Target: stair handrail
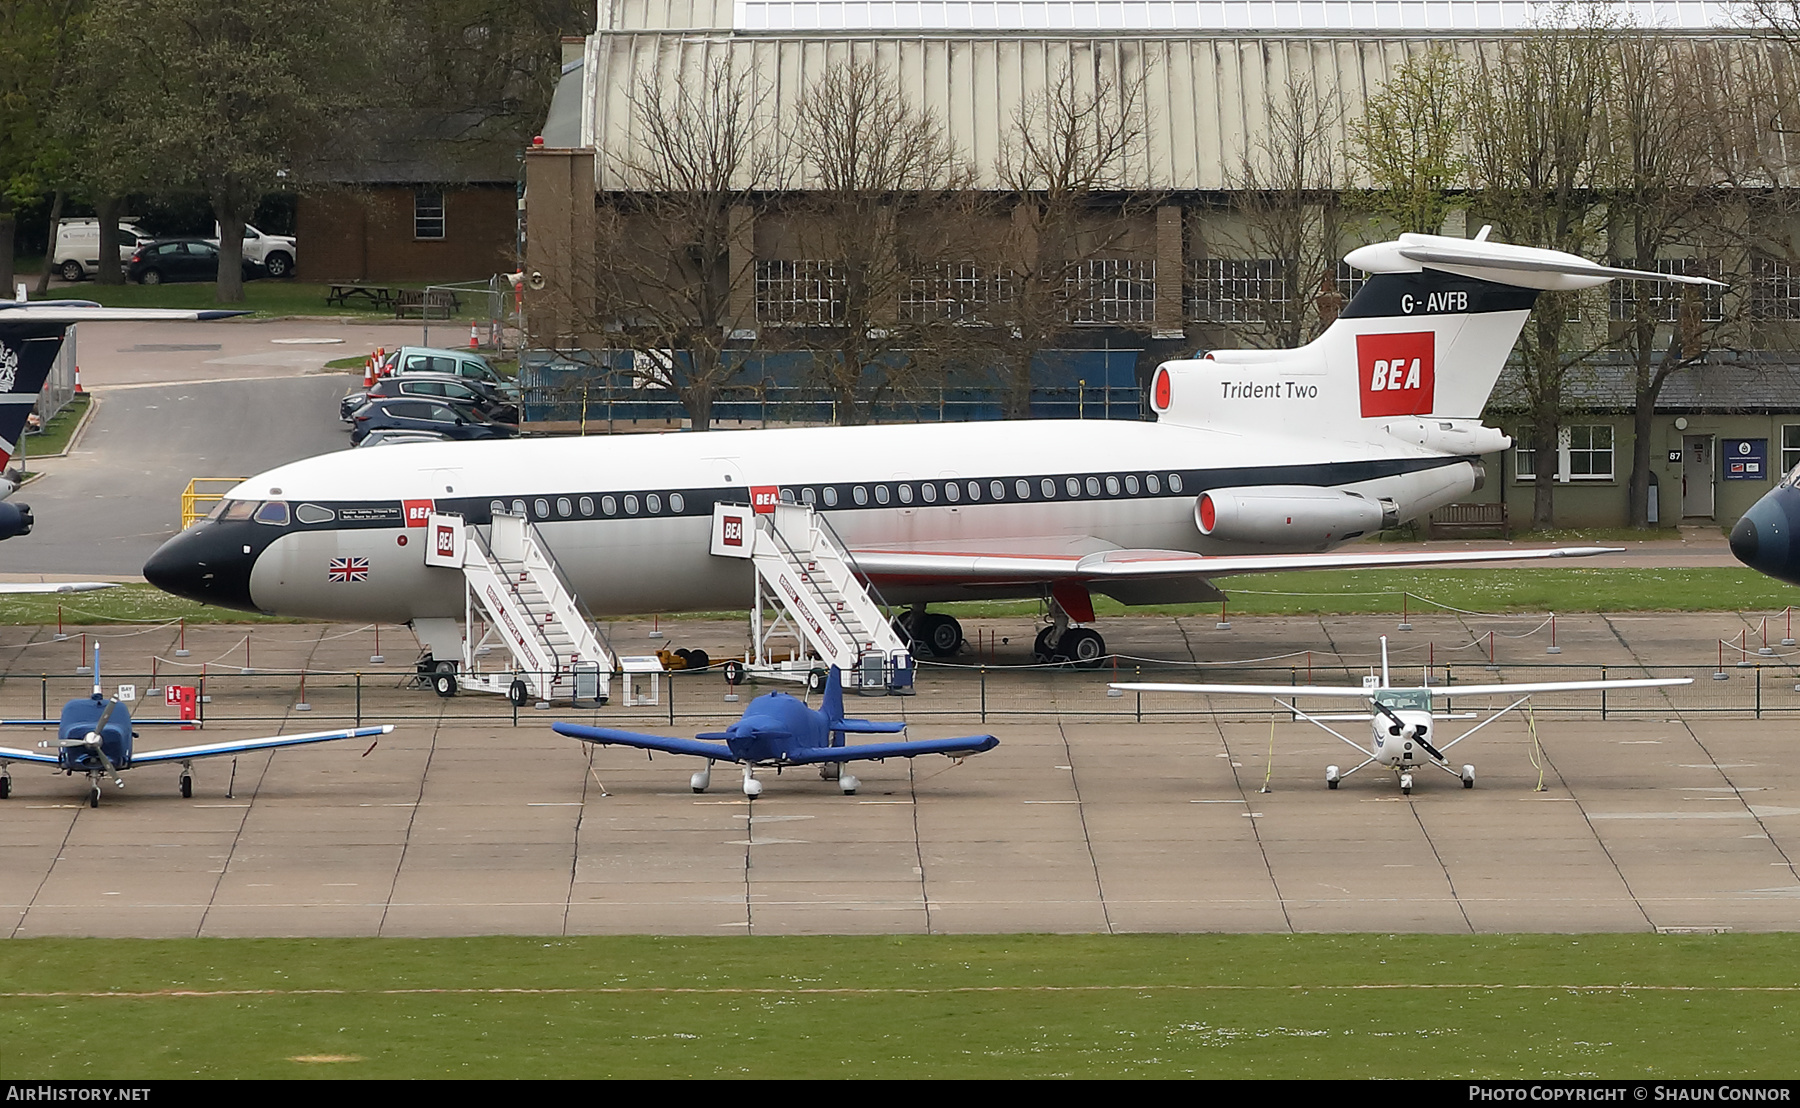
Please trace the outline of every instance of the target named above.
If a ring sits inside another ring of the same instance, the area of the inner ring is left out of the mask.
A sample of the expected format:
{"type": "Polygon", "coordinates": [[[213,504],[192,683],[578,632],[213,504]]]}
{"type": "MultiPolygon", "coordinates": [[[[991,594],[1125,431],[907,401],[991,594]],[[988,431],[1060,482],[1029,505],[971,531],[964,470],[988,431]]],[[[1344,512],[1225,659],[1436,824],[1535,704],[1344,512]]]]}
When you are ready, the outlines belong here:
{"type": "MultiPolygon", "coordinates": [[[[773,537],[791,564],[799,559],[798,555],[776,527],[772,516],[767,518],[765,532],[773,537]]],[[[829,599],[809,573],[802,573],[802,579],[815,596],[822,611],[829,616],[836,616],[829,599]]],[[[859,657],[876,647],[875,642],[862,643],[853,639],[853,644],[859,657]]],[[[837,626],[844,628],[841,618],[836,620],[837,626]]]]}
{"type": "MultiPolygon", "coordinates": [[[[466,530],[470,539],[475,542],[489,568],[500,564],[492,552],[491,543],[473,526],[468,526],[466,530]]],[[[530,615],[530,609],[510,575],[505,572],[497,574],[519,608],[530,615]]],[[[552,677],[563,672],[563,661],[555,649],[541,633],[541,629],[537,629],[540,643],[549,655],[556,668],[552,672],[552,677]]],[[[494,513],[512,516],[515,513],[494,513]]],[[[536,629],[535,619],[532,624],[536,629]]]]}
{"type": "Polygon", "coordinates": [[[612,673],[617,676],[622,674],[617,652],[610,643],[610,638],[597,622],[583,600],[569,585],[562,573],[560,565],[545,535],[527,519],[527,538],[541,548],[555,575],[557,583],[578,613],[593,632],[612,660],[613,668],[612,673]]]}

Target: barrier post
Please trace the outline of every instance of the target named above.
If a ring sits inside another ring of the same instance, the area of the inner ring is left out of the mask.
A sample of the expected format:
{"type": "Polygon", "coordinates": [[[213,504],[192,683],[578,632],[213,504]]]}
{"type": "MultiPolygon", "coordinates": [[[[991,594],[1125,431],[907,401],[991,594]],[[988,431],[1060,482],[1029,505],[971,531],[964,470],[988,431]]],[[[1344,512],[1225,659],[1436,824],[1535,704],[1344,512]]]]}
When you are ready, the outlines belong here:
{"type": "Polygon", "coordinates": [[[1725,641],[1722,639],[1718,641],[1718,659],[1717,668],[1712,676],[1715,681],[1722,681],[1728,679],[1728,674],[1724,671],[1723,660],[1723,653],[1725,641]]]}
{"type": "Polygon", "coordinates": [[[1739,646],[1740,658],[1737,664],[1738,668],[1748,668],[1752,666],[1747,647],[1747,628],[1740,630],[1740,642],[1739,646]]]}
{"type": "MultiPolygon", "coordinates": [[[[1601,687],[1601,716],[1603,722],[1607,717],[1607,688],[1601,687]]],[[[1607,677],[1607,666],[1601,665],[1601,680],[1605,681],[1607,677]]]]}
{"type": "Polygon", "coordinates": [[[980,671],[980,714],[981,722],[986,723],[987,715],[986,681],[987,673],[985,664],[980,671]]]}
{"type": "Polygon", "coordinates": [[[362,675],[358,670],[355,675],[355,725],[359,728],[362,724],[362,675]]]}
{"type": "Polygon", "coordinates": [[[1797,644],[1792,632],[1792,616],[1793,606],[1791,605],[1784,610],[1785,630],[1781,645],[1785,647],[1791,647],[1797,644]]]}
{"type": "Polygon", "coordinates": [[[1765,615],[1761,622],[1761,630],[1762,644],[1757,653],[1762,656],[1772,656],[1776,651],[1769,645],[1768,636],[1767,618],[1765,615]]]}
{"type": "Polygon", "coordinates": [[[1227,630],[1231,629],[1231,625],[1228,619],[1227,612],[1227,601],[1221,599],[1221,613],[1218,621],[1215,626],[1215,629],[1222,630],[1227,630]]]}
{"type": "Polygon", "coordinates": [[[54,637],[54,641],[65,641],[68,637],[64,630],[63,615],[63,606],[59,602],[58,609],[58,618],[57,631],[54,637]]]}
{"type": "Polygon", "coordinates": [[[1557,644],[1556,621],[1555,613],[1551,613],[1550,620],[1551,642],[1550,646],[1546,650],[1546,654],[1556,655],[1561,653],[1561,647],[1557,644]]]}
{"type": "Polygon", "coordinates": [[[1414,629],[1409,620],[1408,601],[1409,594],[1404,590],[1402,592],[1402,617],[1400,622],[1397,626],[1397,630],[1404,631],[1410,631],[1414,629]]]}
{"type": "Polygon", "coordinates": [[[312,707],[306,698],[306,672],[303,667],[300,675],[299,698],[294,707],[294,711],[305,712],[310,712],[312,707]]]}
{"type": "MultiPolygon", "coordinates": [[[[1109,698],[1117,698],[1123,696],[1123,690],[1111,687],[1109,683],[1107,694],[1109,698]]],[[[1117,665],[1118,657],[1115,653],[1112,657],[1112,681],[1117,682],[1117,665]]]]}
{"type": "Polygon", "coordinates": [[[379,641],[379,631],[380,625],[378,621],[374,626],[375,643],[374,652],[370,657],[370,663],[379,665],[384,663],[385,659],[381,651],[379,641]]]}
{"type": "Polygon", "coordinates": [[[1755,670],[1755,718],[1759,720],[1762,718],[1762,666],[1757,666],[1755,670]]]}
{"type": "Polygon", "coordinates": [[[176,657],[181,658],[188,657],[191,653],[185,646],[185,617],[181,617],[180,623],[177,648],[174,653],[176,657]]]}
{"type": "Polygon", "coordinates": [[[1490,672],[1498,672],[1499,668],[1495,661],[1495,653],[1494,632],[1490,629],[1489,638],[1488,662],[1485,668],[1490,672]]]}

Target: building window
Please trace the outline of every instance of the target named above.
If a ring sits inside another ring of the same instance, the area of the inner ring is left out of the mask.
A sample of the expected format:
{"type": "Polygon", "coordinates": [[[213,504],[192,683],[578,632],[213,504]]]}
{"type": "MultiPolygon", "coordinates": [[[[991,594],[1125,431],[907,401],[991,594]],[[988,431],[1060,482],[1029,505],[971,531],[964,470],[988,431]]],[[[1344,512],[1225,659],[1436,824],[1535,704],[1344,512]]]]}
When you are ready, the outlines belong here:
{"type": "Polygon", "coordinates": [[[1756,256],[1752,262],[1752,287],[1750,308],[1754,319],[1766,321],[1788,321],[1800,319],[1800,273],[1795,265],[1765,256],[1756,256]]]}
{"type": "Polygon", "coordinates": [[[1231,259],[1209,258],[1190,261],[1188,300],[1188,317],[1194,321],[1221,324],[1233,324],[1289,319],[1290,313],[1284,266],[1278,259],[1231,259]]]}
{"type": "Polygon", "coordinates": [[[1007,317],[1014,300],[1014,273],[1010,270],[991,270],[971,261],[931,265],[914,273],[901,293],[899,316],[905,322],[951,321],[992,322],[1007,317]]]}
{"type": "Polygon", "coordinates": [[[415,194],[414,201],[415,239],[441,240],[445,238],[445,206],[442,192],[433,190],[417,190],[415,194]]]}
{"type": "MultiPolygon", "coordinates": [[[[1647,301],[1657,323],[1678,323],[1683,303],[1690,298],[1697,306],[1700,322],[1715,323],[1723,320],[1722,287],[1682,285],[1666,282],[1614,281],[1609,291],[1609,320],[1616,323],[1633,321],[1640,298],[1647,301]]],[[[1714,259],[1658,259],[1654,268],[1658,272],[1719,279],[1721,264],[1714,259]]]]}
{"type": "Polygon", "coordinates": [[[839,323],[844,317],[848,283],[836,263],[817,260],[793,260],[789,261],[759,261],[755,263],[755,303],[757,319],[760,323],[806,325],[839,323]]]}
{"type": "Polygon", "coordinates": [[[1782,429],[1781,446],[1781,473],[1785,475],[1792,472],[1796,466],[1800,466],[1800,425],[1784,425],[1782,429]]]}
{"type": "Polygon", "coordinates": [[[1155,262],[1120,259],[1090,259],[1079,263],[1065,281],[1068,319],[1073,323],[1109,324],[1114,323],[1153,323],[1156,294],[1155,262]]]}
{"type": "MultiPolygon", "coordinates": [[[[1556,475],[1571,480],[1612,480],[1614,476],[1614,428],[1610,425],[1576,425],[1559,428],[1556,475]]],[[[1530,428],[1520,428],[1515,436],[1514,475],[1516,481],[1533,481],[1537,475],[1537,451],[1529,445],[1532,433],[1530,428]]]]}

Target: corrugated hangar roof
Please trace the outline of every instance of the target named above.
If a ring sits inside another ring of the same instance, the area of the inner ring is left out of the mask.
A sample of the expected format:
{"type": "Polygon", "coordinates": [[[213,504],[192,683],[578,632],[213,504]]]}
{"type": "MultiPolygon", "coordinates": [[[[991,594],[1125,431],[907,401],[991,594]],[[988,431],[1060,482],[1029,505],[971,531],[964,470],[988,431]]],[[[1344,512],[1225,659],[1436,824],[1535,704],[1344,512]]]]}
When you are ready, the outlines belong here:
{"type": "MultiPolygon", "coordinates": [[[[876,63],[891,73],[909,102],[936,115],[985,188],[997,185],[996,168],[1024,106],[1035,102],[1058,73],[1070,72],[1087,91],[1104,84],[1121,104],[1124,88],[1142,90],[1131,107],[1142,133],[1122,187],[1148,191],[1225,191],[1271,129],[1272,107],[1303,83],[1335,107],[1337,149],[1363,104],[1410,55],[1446,45],[1470,60],[1498,51],[1513,31],[1467,30],[1440,35],[1407,28],[1414,15],[1492,8],[1522,20],[1537,0],[1088,0],[935,0],[612,0],[602,6],[585,58],[580,145],[596,147],[600,188],[623,187],[614,162],[640,152],[641,125],[632,106],[647,84],[697,88],[707,74],[726,72],[745,77],[760,115],[773,128],[794,119],[797,100],[826,71],[851,59],[876,63]],[[1183,5],[1249,14],[1256,8],[1288,10],[1297,29],[1330,12],[1364,12],[1367,26],[1236,33],[1229,30],[1156,31],[1098,26],[1100,13],[1162,10],[1183,5]],[[1084,9],[1092,26],[1042,30],[877,30],[851,26],[852,17],[894,25],[902,14],[930,8],[948,24],[1004,9],[1030,15],[1084,9]],[[841,18],[819,29],[733,29],[779,3],[841,18]]],[[[1725,12],[1726,6],[1706,0],[1615,0],[1624,8],[1692,20],[1725,12]]],[[[1681,31],[1695,49],[1772,50],[1755,36],[1681,31]]],[[[1715,95],[1732,100],[1733,67],[1725,66],[1715,95]]],[[[1756,68],[1786,70],[1771,52],[1756,68]]]]}

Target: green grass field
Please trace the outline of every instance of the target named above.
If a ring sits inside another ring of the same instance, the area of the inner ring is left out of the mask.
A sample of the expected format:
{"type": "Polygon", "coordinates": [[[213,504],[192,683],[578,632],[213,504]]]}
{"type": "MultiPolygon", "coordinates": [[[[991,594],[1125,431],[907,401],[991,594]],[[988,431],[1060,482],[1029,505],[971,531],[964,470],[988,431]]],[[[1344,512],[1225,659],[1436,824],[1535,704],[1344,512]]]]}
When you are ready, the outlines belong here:
{"type": "Polygon", "coordinates": [[[0,1078],[351,1077],[1054,1077],[1606,1078],[1792,1077],[1800,1044],[1800,935],[1655,936],[1196,935],[1160,936],[830,937],[679,939],[628,937],[413,940],[13,940],[0,945],[0,1078]]]}
{"type": "MultiPolygon", "coordinates": [[[[1477,612],[1779,611],[1800,598],[1800,592],[1748,569],[1586,569],[1558,568],[1330,571],[1236,576],[1220,581],[1229,594],[1229,613],[1244,615],[1351,614],[1425,613],[1438,604],[1477,612]]],[[[193,604],[140,584],[99,592],[67,595],[0,596],[0,625],[35,625],[57,622],[59,606],[65,623],[97,624],[122,621],[187,619],[190,623],[267,622],[269,618],[193,604]]],[[[1038,606],[1033,600],[945,604],[938,609],[965,618],[1031,618],[1038,606]]],[[[1218,604],[1129,607],[1095,596],[1096,614],[1106,617],[1217,613],[1218,604]]],[[[707,618],[740,618],[744,613],[698,613],[707,618]]]]}

